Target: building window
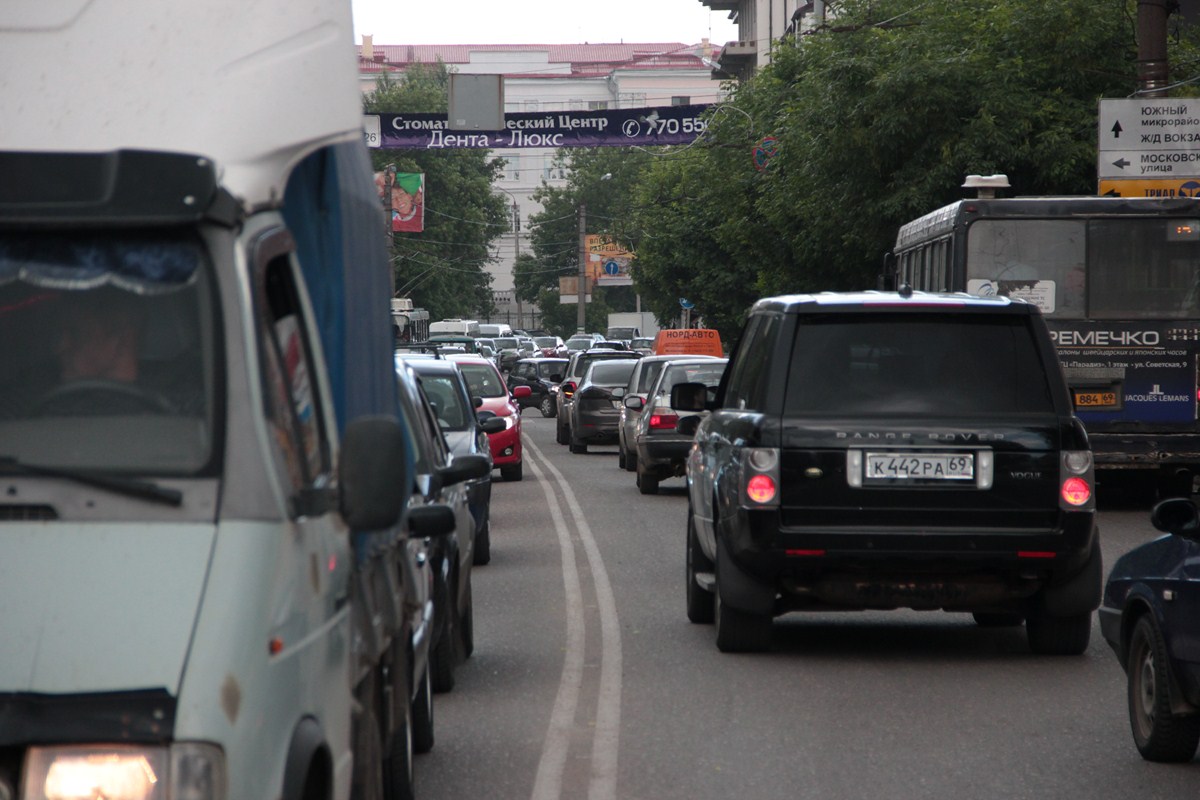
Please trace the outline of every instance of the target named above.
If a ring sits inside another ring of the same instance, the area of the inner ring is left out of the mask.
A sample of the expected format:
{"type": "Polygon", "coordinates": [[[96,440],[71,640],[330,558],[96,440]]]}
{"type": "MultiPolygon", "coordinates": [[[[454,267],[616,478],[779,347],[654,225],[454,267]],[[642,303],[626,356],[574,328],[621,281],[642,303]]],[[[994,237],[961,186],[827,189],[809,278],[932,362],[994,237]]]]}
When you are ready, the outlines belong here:
{"type": "Polygon", "coordinates": [[[672,96],[671,101],[671,106],[678,106],[689,105],[691,104],[691,100],[690,96],[672,96]]]}
{"type": "Polygon", "coordinates": [[[608,101],[588,101],[588,110],[594,111],[599,110],[608,110],[608,101]]]}
{"type": "Polygon", "coordinates": [[[505,159],[504,176],[504,180],[509,181],[520,181],[520,156],[513,156],[505,159]]]}
{"type": "Polygon", "coordinates": [[[523,110],[526,112],[535,112],[539,111],[539,101],[536,99],[528,99],[523,101],[523,110]]]}
{"type": "Polygon", "coordinates": [[[581,99],[571,99],[569,102],[568,110],[574,111],[583,110],[584,106],[584,101],[581,99]]]}

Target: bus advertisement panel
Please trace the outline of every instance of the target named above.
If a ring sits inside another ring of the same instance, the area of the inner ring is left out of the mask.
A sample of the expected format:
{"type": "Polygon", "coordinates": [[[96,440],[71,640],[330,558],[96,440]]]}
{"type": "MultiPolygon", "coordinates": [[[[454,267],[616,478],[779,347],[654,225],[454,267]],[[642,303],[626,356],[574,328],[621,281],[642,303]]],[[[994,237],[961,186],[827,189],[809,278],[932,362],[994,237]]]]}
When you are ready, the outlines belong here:
{"type": "Polygon", "coordinates": [[[1200,200],[1184,198],[1029,197],[1025,198],[962,200],[901,226],[887,279],[923,290],[1007,296],[1035,304],[1044,312],[1056,344],[1078,416],[1088,430],[1098,469],[1142,470],[1156,478],[1161,491],[1176,495],[1191,490],[1194,475],[1200,474],[1200,424],[1198,418],[1197,354],[1200,349],[1200,200]]]}

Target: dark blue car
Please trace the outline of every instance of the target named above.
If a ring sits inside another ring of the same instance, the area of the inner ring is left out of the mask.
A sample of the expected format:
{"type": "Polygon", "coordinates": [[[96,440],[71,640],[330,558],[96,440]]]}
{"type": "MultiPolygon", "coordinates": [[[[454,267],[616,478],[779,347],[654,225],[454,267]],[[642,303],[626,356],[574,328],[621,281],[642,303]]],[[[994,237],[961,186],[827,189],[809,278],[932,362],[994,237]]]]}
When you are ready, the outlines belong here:
{"type": "Polygon", "coordinates": [[[1102,633],[1119,658],[1126,673],[1128,709],[1134,741],[1143,758],[1151,761],[1180,762],[1192,760],[1200,740],[1200,513],[1192,500],[1177,498],[1160,502],[1150,516],[1155,527],[1168,534],[1128,552],[1115,563],[1107,582],[1099,615],[1102,633]]]}

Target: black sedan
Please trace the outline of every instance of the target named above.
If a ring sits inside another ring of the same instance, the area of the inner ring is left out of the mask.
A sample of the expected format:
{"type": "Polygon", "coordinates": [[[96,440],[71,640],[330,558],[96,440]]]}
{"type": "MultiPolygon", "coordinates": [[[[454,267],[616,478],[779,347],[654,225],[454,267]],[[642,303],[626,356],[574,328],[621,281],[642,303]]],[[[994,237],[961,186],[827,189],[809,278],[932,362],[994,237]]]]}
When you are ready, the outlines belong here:
{"type": "Polygon", "coordinates": [[[519,386],[528,386],[532,392],[529,396],[520,398],[517,402],[522,410],[529,407],[537,407],[544,417],[553,417],[556,413],[556,400],[551,390],[563,380],[568,362],[567,358],[525,358],[515,362],[505,379],[510,391],[519,386]]]}
{"type": "Polygon", "coordinates": [[[1167,534],[1140,546],[1118,559],[1109,575],[1099,613],[1101,631],[1126,671],[1128,711],[1135,745],[1144,759],[1161,762],[1186,762],[1194,758],[1200,738],[1200,513],[1191,499],[1177,498],[1160,502],[1151,513],[1154,526],[1167,534]]]}

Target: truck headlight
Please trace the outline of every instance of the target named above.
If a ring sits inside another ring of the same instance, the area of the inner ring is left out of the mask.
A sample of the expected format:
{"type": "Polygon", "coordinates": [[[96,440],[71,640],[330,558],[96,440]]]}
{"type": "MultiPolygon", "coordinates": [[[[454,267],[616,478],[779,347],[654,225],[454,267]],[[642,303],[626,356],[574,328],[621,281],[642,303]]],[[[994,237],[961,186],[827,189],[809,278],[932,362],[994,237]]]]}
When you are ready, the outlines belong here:
{"type": "Polygon", "coordinates": [[[22,800],[87,800],[100,796],[108,800],[226,800],[226,782],[224,755],[218,746],[198,743],[176,743],[169,747],[111,745],[44,747],[31,747],[27,753],[22,784],[22,800]]]}

